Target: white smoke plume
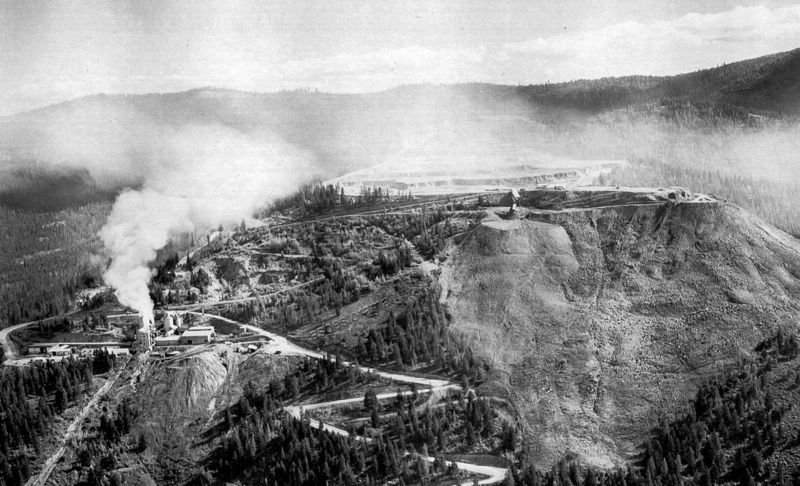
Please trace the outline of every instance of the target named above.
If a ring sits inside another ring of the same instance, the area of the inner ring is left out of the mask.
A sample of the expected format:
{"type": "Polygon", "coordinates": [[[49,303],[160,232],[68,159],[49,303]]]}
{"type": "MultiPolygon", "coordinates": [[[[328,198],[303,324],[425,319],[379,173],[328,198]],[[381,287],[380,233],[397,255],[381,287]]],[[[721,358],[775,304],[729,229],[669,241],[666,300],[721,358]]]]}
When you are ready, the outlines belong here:
{"type": "Polygon", "coordinates": [[[160,139],[160,143],[146,147],[147,153],[140,154],[149,164],[139,190],[126,190],[117,198],[110,216],[100,235],[111,254],[112,262],[104,276],[106,283],[114,287],[120,302],[139,311],[146,325],[153,321],[153,305],[148,294],[148,284],[152,275],[149,264],[175,233],[239,221],[248,216],[260,205],[271,199],[289,192],[300,182],[311,176],[311,164],[307,155],[280,141],[263,136],[255,138],[237,131],[215,125],[211,127],[202,126],[182,129],[160,139]]]}

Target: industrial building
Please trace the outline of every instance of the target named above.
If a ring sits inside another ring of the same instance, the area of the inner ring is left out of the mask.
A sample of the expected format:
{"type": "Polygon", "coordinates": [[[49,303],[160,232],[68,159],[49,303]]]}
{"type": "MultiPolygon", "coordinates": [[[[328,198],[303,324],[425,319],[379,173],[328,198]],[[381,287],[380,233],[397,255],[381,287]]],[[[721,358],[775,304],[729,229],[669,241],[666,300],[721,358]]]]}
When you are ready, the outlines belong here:
{"type": "Polygon", "coordinates": [[[175,346],[180,344],[179,340],[181,336],[171,335],[169,336],[162,336],[156,337],[154,343],[156,347],[175,346]]]}
{"type": "Polygon", "coordinates": [[[50,347],[47,351],[48,356],[68,356],[72,354],[70,347],[64,344],[61,344],[50,347]]]}
{"type": "Polygon", "coordinates": [[[212,342],[215,337],[215,332],[213,327],[209,326],[197,326],[182,333],[179,339],[179,344],[184,345],[193,345],[206,344],[212,342]]]}
{"type": "Polygon", "coordinates": [[[62,346],[66,347],[70,350],[87,350],[104,349],[109,350],[128,346],[124,342],[81,342],[59,343],[33,343],[28,345],[28,355],[37,355],[52,354],[53,348],[62,346]]]}
{"type": "Polygon", "coordinates": [[[162,322],[162,330],[165,335],[170,335],[175,329],[180,328],[183,324],[183,319],[181,314],[176,312],[165,312],[162,322]]]}

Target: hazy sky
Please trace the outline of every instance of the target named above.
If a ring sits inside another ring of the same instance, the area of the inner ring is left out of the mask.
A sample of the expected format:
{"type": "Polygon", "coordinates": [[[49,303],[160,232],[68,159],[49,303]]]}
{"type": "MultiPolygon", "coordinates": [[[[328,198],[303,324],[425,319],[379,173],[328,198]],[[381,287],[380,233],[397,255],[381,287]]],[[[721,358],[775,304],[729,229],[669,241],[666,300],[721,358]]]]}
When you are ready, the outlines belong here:
{"type": "Polygon", "coordinates": [[[613,1],[541,0],[481,1],[471,0],[261,1],[74,0],[0,0],[0,114],[7,114],[91,93],[135,93],[173,91],[208,85],[258,91],[303,87],[339,92],[374,91],[405,83],[481,81],[522,84],[628,74],[672,74],[800,47],[800,6],[784,0],[703,0],[625,0],[613,1]]]}

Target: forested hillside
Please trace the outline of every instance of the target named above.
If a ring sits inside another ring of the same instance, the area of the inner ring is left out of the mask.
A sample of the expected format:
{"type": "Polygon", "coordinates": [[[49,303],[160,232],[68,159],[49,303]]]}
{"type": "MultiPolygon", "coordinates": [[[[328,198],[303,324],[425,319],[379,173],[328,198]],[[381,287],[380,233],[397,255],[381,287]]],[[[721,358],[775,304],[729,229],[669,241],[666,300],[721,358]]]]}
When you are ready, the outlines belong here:
{"type": "MultiPolygon", "coordinates": [[[[635,163],[603,179],[602,183],[657,186],[678,185],[728,198],[793,234],[798,234],[800,200],[793,180],[800,180],[797,91],[800,78],[800,49],[671,77],[634,76],[528,86],[505,86],[478,84],[405,86],[373,94],[334,94],[300,91],[260,94],[218,89],[199,89],[179,93],[87,97],[0,119],[0,201],[13,208],[0,207],[0,222],[5,230],[0,238],[0,319],[16,322],[66,309],[72,292],[96,280],[104,264],[95,235],[109,211],[109,203],[86,201],[109,200],[122,185],[136,185],[141,175],[125,173],[146,153],[136,150],[100,157],[85,148],[106,132],[88,122],[109,118],[134,125],[143,142],[158,144],[157,134],[192,124],[221,126],[267,143],[275,136],[312,155],[319,177],[326,178],[402,156],[412,172],[415,161],[439,157],[447,161],[456,147],[480,154],[487,167],[495,160],[514,159],[535,168],[537,161],[527,159],[537,153],[575,159],[628,159],[635,163]],[[69,141],[64,152],[56,151],[64,139],[69,141]],[[104,171],[118,163],[122,168],[104,171]],[[27,212],[32,208],[50,212],[27,212]]],[[[342,193],[304,194],[319,210],[341,201],[342,193]]],[[[431,254],[447,235],[447,227],[441,234],[423,234],[419,250],[424,255],[431,254]]]]}
{"type": "MultiPolygon", "coordinates": [[[[317,394],[355,381],[368,381],[375,378],[341,365],[338,361],[305,362],[293,373],[272,382],[266,389],[259,391],[251,384],[246,385],[241,400],[225,412],[225,419],[222,425],[227,431],[221,445],[211,455],[209,463],[218,480],[239,480],[246,484],[263,481],[267,484],[305,485],[324,484],[359,485],[384,484],[387,480],[400,479],[405,484],[447,484],[459,475],[458,468],[443,459],[444,454],[456,450],[470,450],[480,441],[483,445],[496,443],[499,451],[514,450],[516,438],[514,428],[500,420],[490,401],[470,395],[439,406],[424,405],[425,401],[416,393],[407,397],[401,394],[395,399],[380,403],[372,389],[365,394],[364,406],[371,419],[362,423],[358,432],[373,437],[367,441],[340,436],[311,427],[307,421],[288,416],[281,408],[282,404],[309,392],[317,394]],[[429,463],[426,458],[430,453],[437,459],[429,463]]],[[[208,473],[200,473],[198,479],[214,482],[208,473]]]]}
{"type": "Polygon", "coordinates": [[[91,388],[93,373],[105,373],[114,361],[113,357],[99,351],[96,359],[53,361],[29,367],[3,367],[0,371],[0,484],[14,486],[25,484],[31,472],[31,464],[43,454],[42,442],[50,432],[54,422],[61,413],[74,404],[91,388]]]}
{"type": "MultiPolygon", "coordinates": [[[[335,94],[301,91],[261,94],[211,88],[164,94],[91,96],[0,119],[0,194],[0,199],[8,204],[34,206],[50,201],[86,201],[112,194],[122,186],[141,183],[141,174],[133,173],[150,145],[158,147],[158,136],[184,126],[202,125],[235,130],[259,142],[269,143],[277,137],[312,156],[317,174],[325,179],[381,162],[396,154],[428,155],[437,150],[446,154],[456,147],[477,145],[502,158],[506,145],[579,158],[621,158],[636,154],[639,132],[629,133],[629,122],[640,123],[617,110],[630,110],[651,118],[671,120],[681,127],[711,129],[697,135],[714,136],[713,129],[729,124],[756,127],[777,119],[794,119],[800,112],[800,49],[679,75],[666,77],[634,76],[523,86],[476,84],[406,86],[371,94],[335,94]],[[134,137],[139,146],[93,152],[92,146],[105,137],[119,137],[121,145],[134,137]],[[580,142],[609,120],[605,115],[611,114],[611,131],[598,148],[580,142]],[[118,131],[98,120],[116,119],[124,132],[118,131]]],[[[669,140],[669,127],[653,135],[669,140]]]]}
{"type": "Polygon", "coordinates": [[[4,205],[10,208],[22,208],[40,211],[58,211],[69,208],[76,208],[91,203],[111,200],[115,196],[114,190],[101,188],[86,170],[42,169],[37,167],[37,161],[31,160],[28,165],[15,168],[5,175],[5,182],[0,184],[0,205],[4,205]]]}
{"type": "Polygon", "coordinates": [[[759,354],[757,359],[743,364],[700,388],[684,414],[670,422],[663,421],[646,443],[642,463],[646,477],[654,484],[673,484],[691,476],[696,484],[738,483],[743,485],[766,484],[786,485],[797,484],[800,474],[797,469],[800,432],[796,429],[797,417],[794,407],[800,377],[793,362],[798,355],[798,343],[794,334],[780,331],[772,338],[760,344],[756,350],[759,354]]]}
{"type": "Polygon", "coordinates": [[[41,212],[13,209],[0,205],[0,226],[3,230],[0,234],[0,325],[11,324],[63,313],[70,309],[74,293],[80,289],[100,284],[105,264],[102,247],[98,234],[110,210],[110,203],[94,203],[57,212],[41,212]]]}
{"type": "Polygon", "coordinates": [[[594,111],[602,111],[630,105],[672,99],[699,104],[714,104],[727,111],[752,110],[762,114],[774,113],[797,115],[799,106],[797,95],[800,85],[800,50],[793,50],[675,76],[662,77],[648,76],[632,76],[591,80],[579,80],[563,83],[525,86],[517,88],[518,93],[532,103],[555,107],[594,111]]]}

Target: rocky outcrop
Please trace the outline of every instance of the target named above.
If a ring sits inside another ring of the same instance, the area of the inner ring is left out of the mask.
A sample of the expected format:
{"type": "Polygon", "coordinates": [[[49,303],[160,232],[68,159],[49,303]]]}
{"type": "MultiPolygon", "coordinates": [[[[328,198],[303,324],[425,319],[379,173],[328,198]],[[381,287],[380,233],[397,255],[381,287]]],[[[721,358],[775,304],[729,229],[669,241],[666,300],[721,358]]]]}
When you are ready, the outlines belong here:
{"type": "Polygon", "coordinates": [[[240,285],[246,285],[249,281],[249,266],[247,258],[227,257],[218,257],[214,259],[217,271],[217,277],[225,282],[232,287],[236,287],[240,285]]]}

